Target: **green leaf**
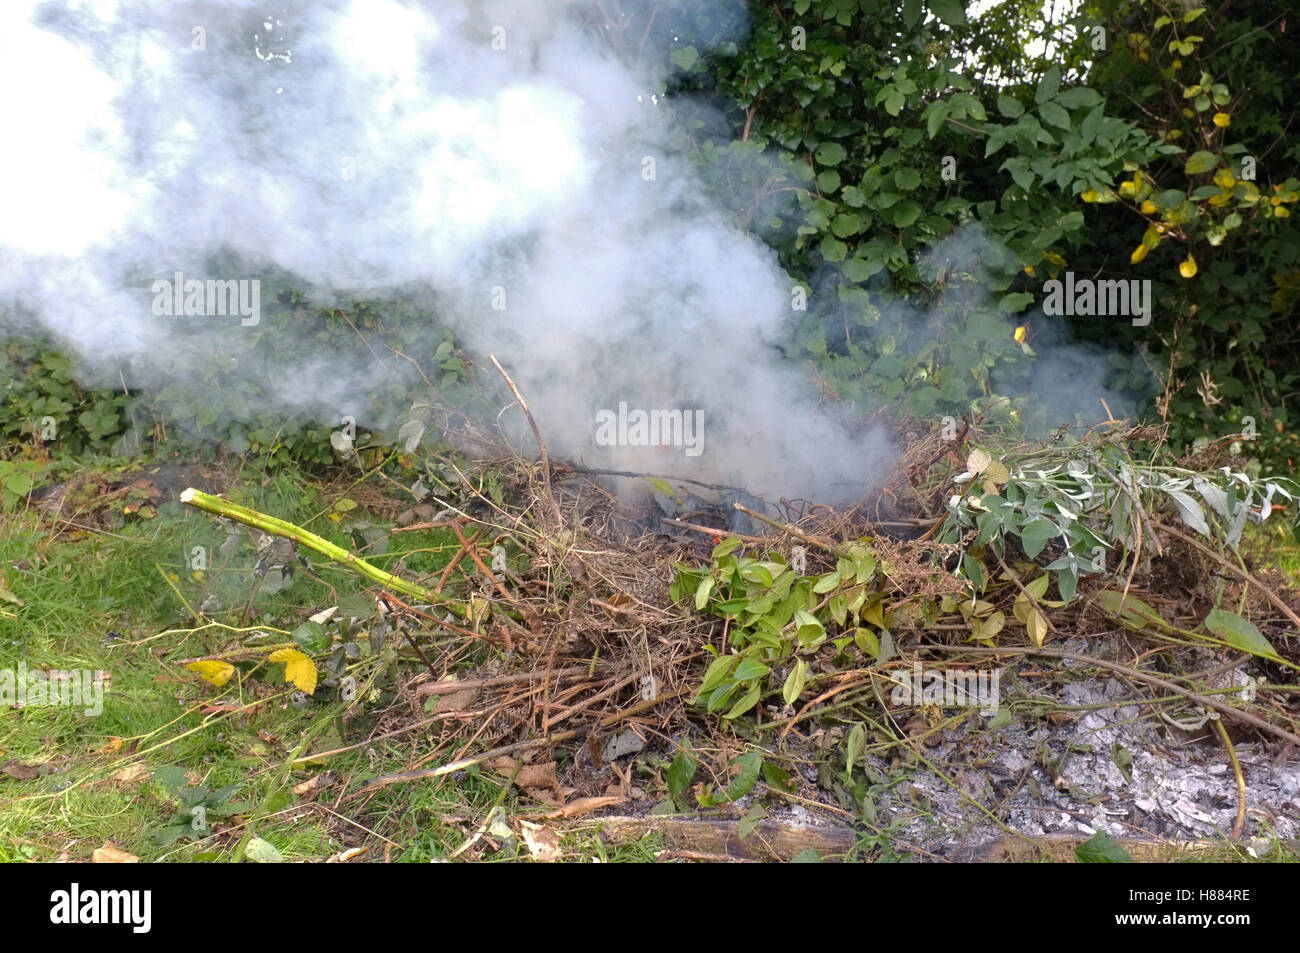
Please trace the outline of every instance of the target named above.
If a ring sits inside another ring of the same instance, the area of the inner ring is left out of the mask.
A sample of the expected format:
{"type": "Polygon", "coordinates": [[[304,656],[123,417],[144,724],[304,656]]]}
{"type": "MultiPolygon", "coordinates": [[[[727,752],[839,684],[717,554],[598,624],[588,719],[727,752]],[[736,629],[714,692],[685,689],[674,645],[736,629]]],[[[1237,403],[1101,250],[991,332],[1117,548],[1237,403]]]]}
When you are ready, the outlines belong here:
{"type": "Polygon", "coordinates": [[[794,793],[796,788],[791,774],[775,765],[765,761],[762,764],[762,775],[766,783],[773,788],[790,793],[794,793]]]}
{"type": "Polygon", "coordinates": [[[1188,159],[1185,165],[1185,173],[1189,175],[1202,174],[1216,168],[1219,163],[1219,158],[1215,154],[1202,150],[1194,153],[1188,159]]]}
{"type": "Polygon", "coordinates": [[[1210,612],[1205,621],[1206,628],[1231,646],[1247,653],[1277,661],[1281,661],[1275,649],[1256,627],[1251,622],[1236,614],[1225,610],[1215,609],[1210,612]]]}
{"type": "Polygon", "coordinates": [[[842,582],[842,577],[838,571],[833,571],[822,576],[813,587],[813,592],[819,594],[823,594],[836,588],[842,582]]]}
{"type": "Polygon", "coordinates": [[[1210,531],[1201,506],[1186,492],[1172,488],[1164,487],[1164,492],[1173,500],[1181,518],[1186,525],[1205,536],[1210,536],[1210,531]]]}
{"type": "Polygon", "coordinates": [[[842,267],[846,278],[854,282],[864,282],[885,268],[885,263],[878,259],[865,259],[861,257],[855,257],[845,261],[842,267]]]}
{"type": "Polygon", "coordinates": [[[1069,602],[1073,597],[1077,589],[1078,577],[1077,572],[1071,567],[1067,567],[1059,570],[1057,579],[1058,587],[1062,601],[1069,602]]]}
{"type": "Polygon", "coordinates": [[[999,300],[999,309],[1004,313],[1018,313],[1034,301],[1034,294],[1027,292],[1014,292],[1002,296],[999,300]]]}
{"type": "Polygon", "coordinates": [[[737,681],[744,682],[762,678],[770,673],[770,667],[754,658],[743,658],[737,667],[733,676],[737,681]]]}
{"type": "Polygon", "coordinates": [[[928,107],[925,113],[927,134],[929,138],[933,139],[944,125],[950,113],[951,105],[947,100],[937,100],[928,107]]]}
{"type": "Polygon", "coordinates": [[[321,624],[309,621],[297,627],[291,634],[294,641],[308,654],[316,654],[326,651],[332,643],[332,637],[321,624]]]}
{"type": "Polygon", "coordinates": [[[1097,595],[1096,602],[1105,614],[1120,621],[1125,624],[1139,629],[1152,624],[1166,631],[1172,628],[1151,606],[1131,594],[1126,597],[1121,593],[1113,590],[1105,590],[1097,595]]]}
{"type": "Polygon", "coordinates": [[[1087,841],[1075,848],[1075,858],[1080,863],[1134,863],[1133,858],[1120,844],[1104,832],[1099,831],[1087,841]]]}
{"type": "Polygon", "coordinates": [[[724,540],[713,549],[711,556],[711,560],[715,562],[720,559],[728,555],[741,547],[742,542],[739,538],[731,537],[724,540]]]}
{"type": "Polygon", "coordinates": [[[695,607],[697,611],[702,610],[706,604],[715,584],[714,578],[710,575],[705,577],[701,582],[698,587],[695,594],[695,607]]]}
{"type": "Polygon", "coordinates": [[[762,682],[756,682],[735,704],[722,718],[730,720],[736,718],[753,708],[761,696],[762,688],[762,682]]]}
{"type": "Polygon", "coordinates": [[[918,187],[921,181],[921,174],[917,169],[909,167],[900,169],[894,174],[895,185],[902,190],[912,190],[918,187]]]}
{"type": "Polygon", "coordinates": [[[829,262],[836,262],[844,260],[847,254],[847,245],[843,242],[831,236],[824,237],[819,246],[819,250],[823,258],[829,262]]]}
{"type": "Polygon", "coordinates": [[[861,224],[860,217],[854,213],[842,213],[834,217],[831,223],[831,229],[834,235],[839,238],[849,238],[861,231],[861,224]]]}
{"type": "Polygon", "coordinates": [[[1060,534],[1060,529],[1051,520],[1041,517],[1032,521],[1020,530],[1021,545],[1026,555],[1032,559],[1036,558],[1043,549],[1048,541],[1060,534]]]}
{"type": "Polygon", "coordinates": [[[1056,101],[1068,109],[1091,108],[1100,104],[1103,100],[1099,93],[1089,87],[1075,87],[1061,92],[1057,97],[1056,101]]]}
{"type": "Polygon", "coordinates": [[[1041,104],[1039,108],[1039,113],[1045,121],[1059,128],[1068,130],[1071,125],[1069,113],[1061,106],[1052,100],[1041,104]]]}
{"type": "Polygon", "coordinates": [[[997,95],[997,107],[1000,114],[1009,119],[1018,119],[1024,112],[1024,106],[1016,99],[1012,97],[1004,95],[997,95]]]}
{"type": "Polygon", "coordinates": [[[929,7],[931,11],[941,22],[950,27],[961,26],[967,23],[964,0],[929,0],[929,7]]]}
{"type": "Polygon", "coordinates": [[[1047,70],[1037,86],[1035,93],[1035,102],[1041,106],[1056,96],[1061,82],[1061,71],[1059,66],[1053,64],[1047,70]]]}
{"type": "Polygon", "coordinates": [[[835,192],[841,186],[841,178],[838,172],[832,169],[827,169],[819,174],[816,180],[818,188],[822,193],[827,194],[835,192]]]}
{"type": "Polygon", "coordinates": [[[679,808],[685,808],[685,796],[693,779],[698,766],[698,762],[688,739],[682,744],[667,770],[667,783],[670,796],[679,808]]]}
{"type": "Polygon", "coordinates": [[[800,658],[794,665],[783,686],[783,698],[787,705],[793,705],[803,692],[807,681],[808,673],[807,663],[800,658]]]}
{"type": "Polygon", "coordinates": [[[269,842],[259,837],[254,837],[246,844],[245,855],[248,860],[257,863],[284,863],[284,858],[280,851],[269,842]]]}
{"type": "Polygon", "coordinates": [[[737,661],[735,656],[725,655],[714,660],[707,669],[701,685],[700,693],[701,697],[721,685],[728,677],[733,666],[737,661]]]}
{"type": "Polygon", "coordinates": [[[697,49],[693,46],[686,46],[684,47],[674,48],[670,53],[670,57],[673,64],[685,71],[690,71],[699,60],[699,54],[697,49]]]}
{"type": "Polygon", "coordinates": [[[750,792],[757,781],[762,763],[762,751],[753,751],[734,759],[732,764],[740,770],[723,791],[707,796],[702,801],[702,806],[711,806],[737,800],[750,792]]]}
{"type": "Polygon", "coordinates": [[[814,157],[819,164],[825,166],[836,166],[844,160],[847,154],[843,146],[833,140],[821,144],[814,152],[814,157]]]}
{"type": "Polygon", "coordinates": [[[917,202],[907,201],[896,206],[887,217],[891,218],[893,226],[901,228],[907,227],[916,222],[924,210],[917,202]]]}

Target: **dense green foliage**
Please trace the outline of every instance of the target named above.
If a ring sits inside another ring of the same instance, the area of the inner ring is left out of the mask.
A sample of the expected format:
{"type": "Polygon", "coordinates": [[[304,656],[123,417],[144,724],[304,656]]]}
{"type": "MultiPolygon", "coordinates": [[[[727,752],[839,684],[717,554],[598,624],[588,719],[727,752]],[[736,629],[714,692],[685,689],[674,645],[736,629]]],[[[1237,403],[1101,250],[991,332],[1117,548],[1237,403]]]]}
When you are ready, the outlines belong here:
{"type": "MultiPolygon", "coordinates": [[[[959,0],[783,0],[743,4],[739,0],[656,14],[653,41],[625,55],[668,55],[673,68],[668,84],[681,141],[737,222],[773,247],[795,281],[788,354],[813,368],[824,394],[866,410],[886,401],[899,413],[935,418],[989,411],[985,424],[1056,426],[1064,422],[1040,402],[1022,399],[1038,365],[1061,345],[1061,332],[1041,314],[1045,281],[1065,274],[1152,281],[1154,313],[1145,327],[1117,318],[1070,318],[1070,336],[1106,352],[1107,386],[1150,419],[1167,419],[1175,446],[1258,432],[1245,451],[1272,469],[1290,470],[1298,447],[1300,236],[1290,210],[1300,198],[1295,103],[1300,54],[1283,0],[1209,6],[1128,0],[1084,1],[1067,23],[1044,24],[1038,3],[1008,0],[974,17],[959,0]],[[717,41],[747,16],[750,28],[740,43],[717,41]]],[[[320,464],[334,459],[327,438],[337,422],[262,407],[265,382],[285,373],[308,373],[322,355],[379,350],[396,368],[367,410],[407,402],[421,378],[389,346],[443,371],[435,387],[463,380],[447,340],[396,307],[359,306],[348,314],[302,308],[291,290],[286,289],[239,368],[211,360],[199,390],[181,381],[145,395],[79,387],[72,366],[45,342],[15,341],[0,351],[0,437],[12,449],[39,444],[43,421],[54,421],[64,450],[125,448],[184,433],[281,459],[320,464]],[[310,334],[276,335],[287,321],[310,334]]]]}

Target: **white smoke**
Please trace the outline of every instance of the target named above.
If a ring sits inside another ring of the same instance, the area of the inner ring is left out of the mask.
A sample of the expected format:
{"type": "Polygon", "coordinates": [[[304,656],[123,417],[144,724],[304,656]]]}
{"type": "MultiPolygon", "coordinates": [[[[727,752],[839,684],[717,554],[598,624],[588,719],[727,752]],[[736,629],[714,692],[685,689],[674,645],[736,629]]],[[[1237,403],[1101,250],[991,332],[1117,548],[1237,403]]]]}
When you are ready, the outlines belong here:
{"type": "MultiPolygon", "coordinates": [[[[8,0],[0,6],[0,120],[10,142],[0,153],[0,323],[35,321],[78,354],[92,376],[125,373],[131,385],[185,384],[200,361],[238,362],[268,330],[227,317],[161,317],[151,312],[152,282],[175,274],[235,280],[288,272],[319,300],[422,288],[435,291],[447,321],[480,357],[492,351],[512,370],[555,453],[593,463],[741,484],[756,492],[852,497],[867,488],[888,457],[884,438],[851,439],[837,421],[817,411],[806,376],[772,348],[792,319],[790,281],[769,249],[739,230],[701,186],[690,162],[670,149],[671,131],[659,99],[663,76],[636,70],[609,53],[600,24],[575,3],[365,0],[274,5],[246,1],[8,0]],[[703,453],[592,447],[596,413],[622,401],[635,408],[703,410],[703,453]]],[[[363,402],[367,389],[383,371],[364,350],[346,365],[325,357],[307,373],[286,369],[276,406],[311,409],[330,425],[363,402]]]]}

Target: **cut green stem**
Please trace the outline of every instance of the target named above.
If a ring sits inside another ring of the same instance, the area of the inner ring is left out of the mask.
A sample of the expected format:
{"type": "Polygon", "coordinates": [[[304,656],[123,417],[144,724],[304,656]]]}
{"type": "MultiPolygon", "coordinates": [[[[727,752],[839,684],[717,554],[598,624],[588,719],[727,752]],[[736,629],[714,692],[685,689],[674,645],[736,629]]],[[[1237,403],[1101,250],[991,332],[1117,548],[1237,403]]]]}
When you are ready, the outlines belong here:
{"type": "Polygon", "coordinates": [[[346,566],[376,584],[433,605],[445,607],[461,618],[467,617],[464,607],[425,587],[397,576],[373,565],[352,553],[290,522],[273,517],[192,488],[188,488],[180,494],[180,501],[207,512],[228,518],[270,534],[286,538],[333,561],[346,566]]]}

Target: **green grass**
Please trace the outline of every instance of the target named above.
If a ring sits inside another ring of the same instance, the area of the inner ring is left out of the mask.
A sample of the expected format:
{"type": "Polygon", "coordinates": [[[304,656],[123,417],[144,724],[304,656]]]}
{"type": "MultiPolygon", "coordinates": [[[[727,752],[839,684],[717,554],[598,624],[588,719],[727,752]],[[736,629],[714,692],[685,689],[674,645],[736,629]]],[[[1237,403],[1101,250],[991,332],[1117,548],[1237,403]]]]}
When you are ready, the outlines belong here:
{"type": "MultiPolygon", "coordinates": [[[[255,709],[204,714],[199,706],[219,701],[238,707],[256,699],[248,680],[260,672],[243,672],[219,690],[179,664],[179,659],[209,656],[237,646],[246,635],[231,629],[266,628],[271,642],[282,642],[303,617],[363,591],[359,578],[323,559],[296,573],[292,586],[280,592],[257,591],[249,570],[256,557],[248,545],[228,557],[219,552],[227,534],[207,516],[176,503],[165,503],[152,519],[122,520],[104,531],[73,531],[30,510],[6,514],[0,524],[0,581],[22,604],[0,601],[0,669],[89,669],[110,672],[111,682],[98,717],[70,707],[0,707],[0,761],[40,766],[41,775],[23,780],[0,773],[0,861],[86,860],[106,842],[148,861],[236,860],[242,841],[254,834],[272,843],[287,860],[322,860],[352,845],[368,846],[360,860],[422,862],[449,858],[478,831],[496,804],[512,813],[537,807],[503,780],[475,769],[453,777],[382,788],[360,808],[336,798],[363,779],[406,768],[431,746],[414,732],[307,764],[289,764],[299,754],[354,745],[370,733],[393,680],[393,646],[357,671],[378,672],[366,712],[344,725],[342,702],[290,704],[291,685],[271,685],[271,698],[255,709]],[[238,784],[234,799],[255,805],[231,818],[214,818],[208,835],[161,845],[157,836],[182,807],[174,794],[152,778],[154,769],[175,764],[212,789],[238,784]],[[327,770],[342,779],[313,801],[291,789],[327,770]],[[199,626],[190,610],[215,596],[222,607],[208,610],[223,626],[199,626]],[[203,547],[209,563],[204,571],[186,564],[195,546],[203,547]]],[[[242,503],[289,520],[350,549],[358,546],[352,531],[371,520],[360,506],[338,515],[336,503],[351,491],[348,483],[324,485],[293,474],[266,475],[244,471],[229,495],[242,503]]],[[[456,549],[454,535],[442,530],[392,535],[386,553],[364,553],[378,565],[419,575],[436,575],[456,549]]],[[[660,844],[654,839],[608,848],[593,834],[566,838],[565,857],[647,861],[660,844]]],[[[482,860],[513,860],[527,855],[518,841],[479,840],[463,855],[482,860]]],[[[275,679],[279,668],[262,664],[260,676],[275,679]]]]}

